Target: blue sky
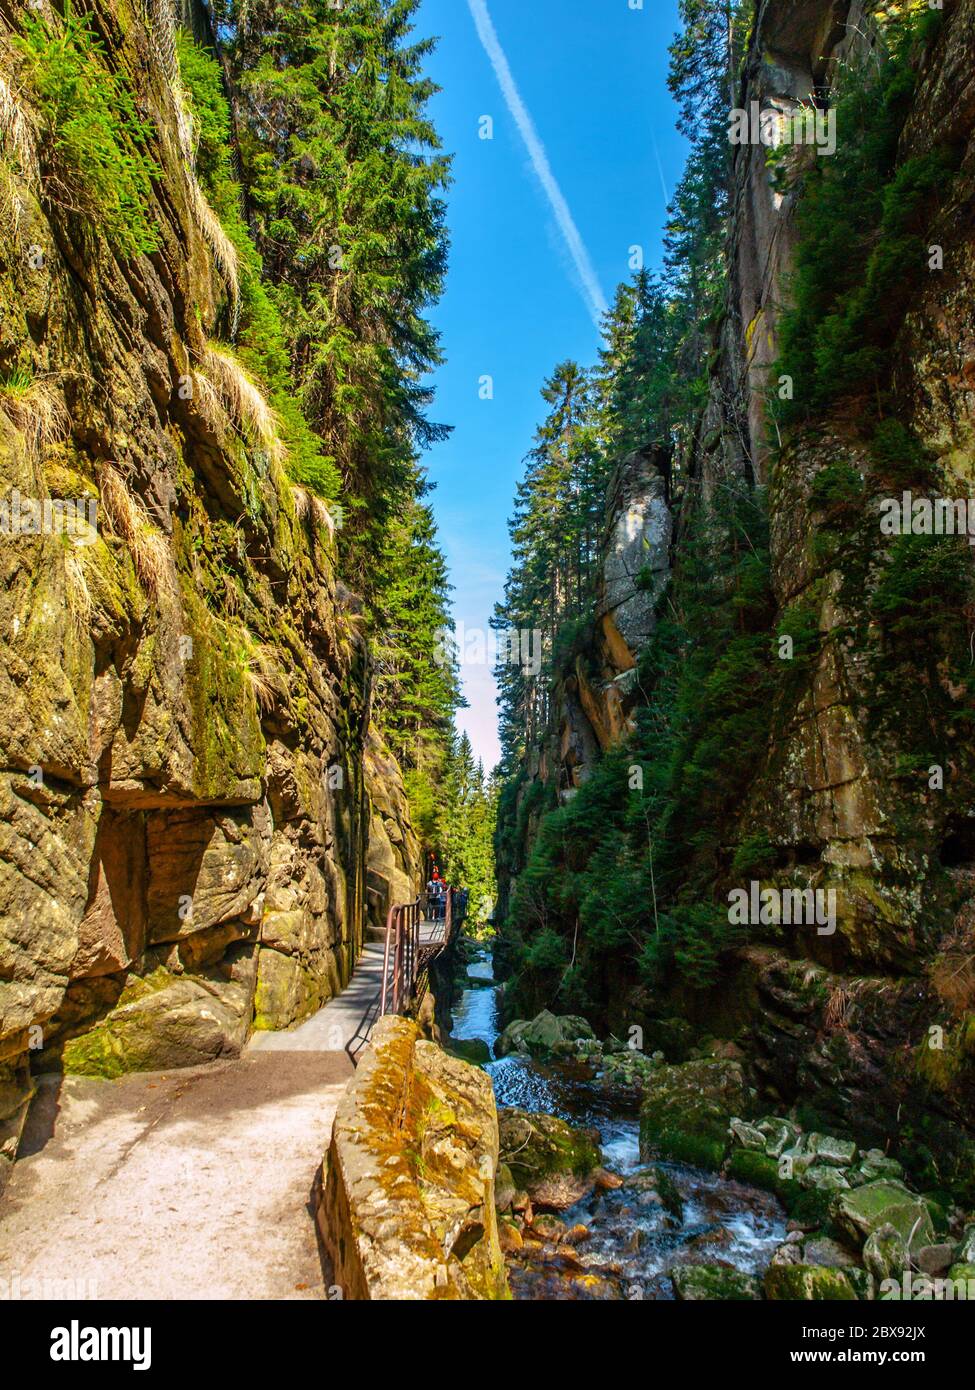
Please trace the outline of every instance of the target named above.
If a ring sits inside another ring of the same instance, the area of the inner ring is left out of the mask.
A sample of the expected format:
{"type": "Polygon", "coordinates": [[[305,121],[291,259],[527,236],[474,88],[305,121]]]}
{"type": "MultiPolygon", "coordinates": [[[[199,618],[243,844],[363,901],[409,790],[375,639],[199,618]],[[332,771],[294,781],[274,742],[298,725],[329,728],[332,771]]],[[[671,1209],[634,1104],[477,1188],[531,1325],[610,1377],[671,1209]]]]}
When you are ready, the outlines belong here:
{"type": "MultiPolygon", "coordinates": [[[[484,0],[423,0],[416,35],[441,37],[427,70],[442,89],[430,109],[447,151],[454,155],[454,183],[449,194],[450,265],[445,296],[432,314],[448,361],[435,375],[435,419],[455,426],[450,439],[427,453],[426,463],[436,488],[432,498],[455,589],[454,619],[465,631],[484,630],[502,590],[509,560],[507,522],[525,456],[543,411],[539,390],[556,363],[570,357],[587,366],[595,362],[600,340],[593,321],[594,282],[607,302],[629,272],[630,247],[639,243],[649,266],[659,265],[666,203],[682,170],[686,148],[674,128],[675,110],[666,86],[667,49],[677,25],[677,0],[644,0],[643,10],[630,9],[628,0],[485,0],[494,30],[584,250],[573,256],[479,36],[471,6],[484,9],[484,0]],[[479,399],[480,380],[493,377],[494,400],[479,399]],[[493,140],[478,138],[483,116],[493,118],[493,140]]],[[[461,667],[469,707],[457,716],[488,769],[498,758],[494,680],[487,665],[461,667]]]]}

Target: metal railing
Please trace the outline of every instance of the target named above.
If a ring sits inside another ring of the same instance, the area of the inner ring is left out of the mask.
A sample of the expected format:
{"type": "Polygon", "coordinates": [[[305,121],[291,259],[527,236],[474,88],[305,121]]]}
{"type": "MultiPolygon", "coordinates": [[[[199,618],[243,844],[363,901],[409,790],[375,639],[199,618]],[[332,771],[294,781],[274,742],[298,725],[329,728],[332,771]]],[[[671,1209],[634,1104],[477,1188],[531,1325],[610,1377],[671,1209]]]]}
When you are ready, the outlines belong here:
{"type": "Polygon", "coordinates": [[[429,904],[425,892],[411,903],[395,905],[390,908],[387,918],[383,971],[379,1015],[407,1013],[418,1001],[419,985],[426,975],[431,961],[448,946],[455,931],[466,915],[466,894],[455,897],[454,889],[448,889],[445,898],[442,916],[432,919],[428,918],[429,904]]]}

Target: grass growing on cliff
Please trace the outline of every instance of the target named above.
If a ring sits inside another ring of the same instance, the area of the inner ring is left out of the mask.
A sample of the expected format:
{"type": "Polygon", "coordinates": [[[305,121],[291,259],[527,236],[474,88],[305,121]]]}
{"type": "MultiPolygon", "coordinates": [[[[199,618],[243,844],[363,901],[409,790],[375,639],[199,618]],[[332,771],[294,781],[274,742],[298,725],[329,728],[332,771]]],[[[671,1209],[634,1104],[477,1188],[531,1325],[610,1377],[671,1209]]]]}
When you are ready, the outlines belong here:
{"type": "Polygon", "coordinates": [[[123,256],[130,257],[159,249],[159,234],[148,212],[153,180],[160,171],[147,152],[153,126],[139,115],[124,79],[107,68],[103,46],[88,15],[78,15],[67,0],[62,20],[25,15],[23,35],[14,38],[26,86],[37,117],[41,178],[44,196],[54,204],[82,213],[104,233],[123,256]]]}
{"type": "Polygon", "coordinates": [[[70,421],[62,399],[52,382],[44,378],[37,378],[29,369],[17,368],[10,372],[0,383],[0,413],[21,436],[31,457],[37,460],[52,445],[66,438],[70,427],[70,421]]]}

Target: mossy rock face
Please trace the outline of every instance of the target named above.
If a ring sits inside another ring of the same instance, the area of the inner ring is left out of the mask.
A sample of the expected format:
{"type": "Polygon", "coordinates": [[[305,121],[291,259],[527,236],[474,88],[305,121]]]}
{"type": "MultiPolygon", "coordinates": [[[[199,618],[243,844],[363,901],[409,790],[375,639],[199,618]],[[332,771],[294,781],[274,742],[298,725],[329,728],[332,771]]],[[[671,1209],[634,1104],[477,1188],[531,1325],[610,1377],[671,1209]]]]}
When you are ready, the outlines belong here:
{"type": "Polygon", "coordinates": [[[756,1301],[762,1298],[762,1287],[757,1279],[738,1270],[721,1265],[692,1265],[675,1268],[671,1273],[675,1293],[679,1301],[756,1301]]]}
{"type": "Polygon", "coordinates": [[[956,1285],[955,1294],[956,1298],[962,1296],[960,1285],[964,1283],[963,1295],[967,1301],[975,1301],[975,1263],[956,1263],[950,1269],[947,1277],[956,1285]]]}
{"type": "Polygon", "coordinates": [[[770,1267],[765,1276],[764,1289],[767,1298],[774,1301],[857,1301],[858,1296],[847,1270],[808,1265],[779,1265],[770,1267]]]}
{"type": "Polygon", "coordinates": [[[508,1165],[513,1181],[537,1201],[560,1208],[578,1200],[591,1185],[590,1175],[601,1163],[598,1132],[591,1129],[576,1128],[555,1116],[507,1108],[499,1112],[500,1149],[501,1161],[508,1165]]]}
{"type": "Polygon", "coordinates": [[[177,979],[160,968],[147,977],[133,977],[121,996],[118,1005],[101,1022],[82,1035],[70,1039],[64,1044],[60,1063],[66,1072],[109,1079],[134,1071],[150,1071],[205,1064],[224,1057],[237,1057],[247,1036],[253,992],[246,981],[232,982],[207,977],[205,981],[186,976],[177,979]]]}
{"type": "Polygon", "coordinates": [[[781,1177],[777,1160],[766,1154],[737,1148],[732,1154],[728,1164],[727,1175],[734,1180],[776,1194],[790,1212],[803,1195],[803,1189],[797,1181],[781,1177]]]}
{"type": "Polygon", "coordinates": [[[274,949],[262,947],[259,954],[254,1021],[255,1030],[265,1031],[281,1029],[301,1021],[317,1011],[339,990],[334,968],[314,971],[296,957],[274,949]]]}
{"type": "Polygon", "coordinates": [[[652,1075],[641,1111],[640,1136],[641,1157],[663,1157],[711,1169],[720,1168],[730,1146],[728,1130],[731,1118],[746,1115],[753,1108],[753,1094],[746,1085],[740,1063],[727,1061],[695,1061],[660,1069],[652,1075]]]}

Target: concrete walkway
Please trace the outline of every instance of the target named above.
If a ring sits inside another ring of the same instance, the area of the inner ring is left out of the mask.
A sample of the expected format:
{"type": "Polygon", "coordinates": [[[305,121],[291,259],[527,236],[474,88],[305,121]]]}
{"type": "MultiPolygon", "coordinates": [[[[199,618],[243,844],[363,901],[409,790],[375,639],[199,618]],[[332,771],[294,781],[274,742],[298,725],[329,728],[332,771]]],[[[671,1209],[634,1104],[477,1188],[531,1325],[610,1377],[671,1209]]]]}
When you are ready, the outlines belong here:
{"type": "Polygon", "coordinates": [[[355,1057],[367,1043],[368,1036],[377,1017],[381,994],[384,944],[370,941],[364,948],[348,986],[321,1009],[295,1028],[287,1031],[253,1033],[247,1047],[247,1053],[297,1052],[346,1052],[355,1057]]]}
{"type": "MultiPolygon", "coordinates": [[[[385,943],[374,941],[366,944],[351,980],[345,990],[295,1029],[282,1032],[261,1032],[253,1034],[248,1044],[248,1052],[286,1051],[347,1051],[354,1059],[367,1044],[371,1030],[379,1016],[385,943]]],[[[444,922],[423,921],[420,927],[420,946],[429,944],[442,935],[444,922]]]]}

